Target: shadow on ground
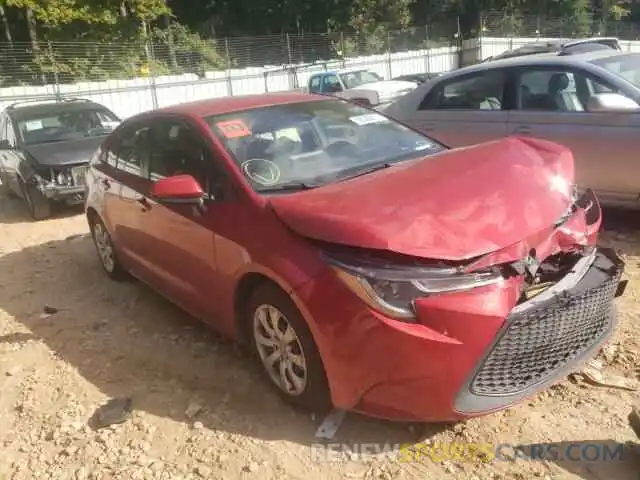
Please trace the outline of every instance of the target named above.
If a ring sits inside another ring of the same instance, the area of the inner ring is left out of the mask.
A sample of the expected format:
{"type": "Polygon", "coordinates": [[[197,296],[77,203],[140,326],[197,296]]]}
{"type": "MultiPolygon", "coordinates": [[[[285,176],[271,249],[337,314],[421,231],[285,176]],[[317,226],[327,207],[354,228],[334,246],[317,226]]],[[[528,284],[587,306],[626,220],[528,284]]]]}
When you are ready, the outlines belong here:
{"type": "MultiPolygon", "coordinates": [[[[0,337],[0,345],[39,339],[55,354],[108,397],[132,396],[135,410],[180,422],[191,423],[184,413],[193,398],[206,407],[199,419],[207,429],[236,433],[263,440],[286,440],[305,445],[316,442],[313,435],[320,421],[283,404],[263,379],[258,370],[233,346],[138,282],[113,283],[101,271],[89,235],[78,235],[8,253],[0,257],[0,307],[30,330],[31,334],[15,333],[0,337]],[[45,304],[60,310],[51,316],[42,315],[45,304]]],[[[390,423],[349,415],[335,441],[377,443],[411,443],[428,438],[444,430],[445,426],[421,426],[390,423]]],[[[626,462],[600,464],[596,462],[555,461],[560,467],[587,480],[607,478],[636,480],[637,463],[631,466],[626,462]]],[[[633,212],[615,212],[607,215],[605,238],[615,243],[638,229],[640,222],[633,212]]],[[[14,199],[10,208],[0,208],[0,223],[29,221],[14,199]]],[[[632,254],[640,254],[640,245],[620,240],[620,247],[637,249],[632,254]]]]}
{"type": "MultiPolygon", "coordinates": [[[[78,371],[81,376],[109,397],[133,396],[133,409],[182,422],[190,422],[184,412],[195,397],[207,410],[197,418],[207,427],[216,430],[228,431],[268,440],[283,439],[303,444],[315,443],[314,434],[321,419],[312,419],[311,415],[295,411],[281,401],[262,377],[258,368],[230,343],[224,340],[140,283],[133,281],[118,283],[110,281],[102,272],[89,235],[78,235],[6,254],[0,258],[0,307],[26,327],[59,358],[78,371]],[[43,315],[45,305],[59,309],[57,313],[49,316],[43,315]]],[[[383,422],[349,414],[336,439],[349,442],[394,443],[413,442],[441,431],[441,426],[429,427],[383,422]]],[[[0,337],[0,343],[21,343],[30,339],[29,335],[17,333],[0,337]]]]}
{"type": "MultiPolygon", "coordinates": [[[[620,443],[613,440],[586,440],[588,441],[570,442],[570,441],[550,443],[520,445],[515,448],[523,453],[525,457],[534,461],[545,460],[555,464],[567,472],[585,480],[640,480],[640,446],[620,443]]],[[[509,452],[504,451],[505,457],[519,457],[513,451],[509,452]]]]}
{"type": "MultiPolygon", "coordinates": [[[[8,197],[4,192],[0,191],[0,224],[27,223],[35,221],[30,217],[26,204],[22,199],[14,197],[8,197]]],[[[52,210],[52,219],[69,217],[77,215],[83,212],[83,205],[66,206],[61,204],[55,204],[52,210]]]]}

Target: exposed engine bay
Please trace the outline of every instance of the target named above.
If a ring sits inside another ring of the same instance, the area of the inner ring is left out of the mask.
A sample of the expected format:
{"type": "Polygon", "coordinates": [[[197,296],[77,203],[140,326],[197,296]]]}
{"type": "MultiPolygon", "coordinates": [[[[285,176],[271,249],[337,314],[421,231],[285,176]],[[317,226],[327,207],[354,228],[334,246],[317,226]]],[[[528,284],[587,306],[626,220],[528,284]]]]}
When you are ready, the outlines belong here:
{"type": "Polygon", "coordinates": [[[62,195],[65,197],[59,198],[67,203],[77,203],[83,200],[85,177],[88,167],[87,162],[79,164],[75,164],[60,166],[40,166],[28,177],[27,182],[33,185],[47,198],[55,200],[62,195]]]}

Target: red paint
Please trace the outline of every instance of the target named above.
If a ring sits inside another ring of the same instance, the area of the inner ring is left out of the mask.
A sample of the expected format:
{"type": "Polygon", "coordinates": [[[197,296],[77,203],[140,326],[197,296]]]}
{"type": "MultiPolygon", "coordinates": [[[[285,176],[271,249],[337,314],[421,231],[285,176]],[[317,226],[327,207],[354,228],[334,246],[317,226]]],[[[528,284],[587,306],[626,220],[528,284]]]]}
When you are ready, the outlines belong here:
{"type": "Polygon", "coordinates": [[[478,260],[480,267],[522,258],[535,245],[541,256],[595,242],[600,222],[587,226],[580,210],[559,230],[552,226],[570,204],[566,194],[553,187],[574,179],[572,154],[566,148],[541,140],[512,138],[449,152],[324,187],[266,198],[255,193],[219,142],[205,127],[202,116],[270,105],[325,98],[291,93],[219,99],[161,109],[136,117],[178,116],[196,127],[211,149],[218,166],[228,172],[229,186],[223,201],[210,202],[204,211],[195,212],[192,206],[163,204],[152,201],[156,198],[192,197],[199,193],[188,176],[152,182],[94,164],[87,177],[90,191],[86,204],[105,220],[125,266],[164,295],[226,334],[236,337],[238,313],[234,299],[241,281],[248,275],[259,274],[270,279],[290,295],[309,326],[322,358],[335,406],[381,417],[410,420],[454,420],[463,417],[453,410],[453,398],[492,341],[518,299],[523,280],[517,276],[501,284],[421,299],[416,302],[417,322],[408,323],[388,318],[370,309],[336,275],[322,257],[318,246],[308,238],[422,258],[460,260],[487,254],[478,260]],[[108,194],[99,189],[100,179],[108,177],[117,187],[108,194]],[[150,197],[150,209],[140,208],[139,197],[150,197]]]}
{"type": "Polygon", "coordinates": [[[159,200],[168,199],[193,199],[202,198],[203,194],[202,188],[194,178],[190,175],[176,175],[171,177],[159,180],[153,183],[151,191],[151,196],[159,200]]]}
{"type": "Polygon", "coordinates": [[[320,240],[429,258],[460,260],[470,258],[507,247],[541,231],[548,230],[568,207],[567,195],[550,189],[550,177],[556,176],[570,182],[573,177],[573,157],[568,149],[542,141],[512,137],[469,148],[448,151],[421,161],[399,165],[348,181],[329,185],[325,187],[270,199],[275,210],[285,223],[300,234],[320,240]]]}

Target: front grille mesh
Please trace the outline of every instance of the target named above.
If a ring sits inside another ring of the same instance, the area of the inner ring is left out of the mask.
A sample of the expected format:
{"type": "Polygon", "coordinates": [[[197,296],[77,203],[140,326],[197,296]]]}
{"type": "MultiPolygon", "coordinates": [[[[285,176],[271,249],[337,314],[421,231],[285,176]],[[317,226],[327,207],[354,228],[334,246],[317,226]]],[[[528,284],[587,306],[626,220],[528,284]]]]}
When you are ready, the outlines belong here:
{"type": "Polygon", "coordinates": [[[510,315],[500,338],[488,355],[471,383],[471,389],[474,394],[499,396],[519,393],[550,377],[558,370],[587,350],[610,330],[613,317],[613,300],[621,274],[620,272],[596,287],[573,295],[567,293],[552,305],[546,305],[524,312],[510,315]]]}

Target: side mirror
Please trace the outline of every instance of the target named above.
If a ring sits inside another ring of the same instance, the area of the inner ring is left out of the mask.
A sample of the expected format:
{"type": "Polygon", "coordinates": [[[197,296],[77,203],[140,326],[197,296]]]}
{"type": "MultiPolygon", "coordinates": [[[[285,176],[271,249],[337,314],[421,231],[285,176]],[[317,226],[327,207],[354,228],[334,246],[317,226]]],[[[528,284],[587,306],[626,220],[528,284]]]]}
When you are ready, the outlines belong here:
{"type": "Polygon", "coordinates": [[[640,111],[640,106],[633,100],[625,96],[615,93],[601,93],[590,96],[587,105],[587,111],[595,113],[604,113],[627,112],[640,111]]]}
{"type": "Polygon", "coordinates": [[[152,187],[151,196],[159,202],[169,204],[203,205],[204,192],[198,182],[190,175],[176,175],[156,181],[152,187]]]}
{"type": "Polygon", "coordinates": [[[9,150],[13,149],[13,147],[9,141],[5,139],[1,140],[0,141],[0,150],[9,150]]]}

